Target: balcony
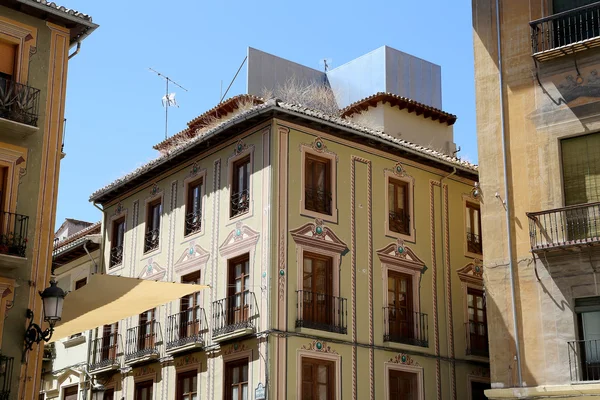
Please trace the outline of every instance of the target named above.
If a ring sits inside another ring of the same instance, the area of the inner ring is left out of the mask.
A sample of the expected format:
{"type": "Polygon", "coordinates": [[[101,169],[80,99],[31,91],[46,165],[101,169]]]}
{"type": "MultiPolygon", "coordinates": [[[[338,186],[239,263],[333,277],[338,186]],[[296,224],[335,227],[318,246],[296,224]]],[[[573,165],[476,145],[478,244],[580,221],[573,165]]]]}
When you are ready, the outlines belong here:
{"type": "Polygon", "coordinates": [[[248,189],[235,193],[231,193],[231,212],[230,216],[233,218],[234,217],[248,212],[249,210],[250,194],[248,189]]]}
{"type": "Polygon", "coordinates": [[[307,328],[320,330],[343,334],[347,334],[347,300],[343,298],[321,293],[300,290],[296,291],[297,297],[297,311],[296,328],[307,328]]]}
{"type": "Polygon", "coordinates": [[[197,306],[172,315],[168,317],[166,349],[167,353],[181,352],[200,348],[204,346],[206,333],[208,332],[208,326],[205,314],[204,309],[197,306]]]}
{"type": "Polygon", "coordinates": [[[600,244],[600,202],[571,206],[533,213],[528,213],[531,248],[533,252],[553,250],[558,250],[570,247],[596,245],[600,244]]]}
{"type": "Polygon", "coordinates": [[[391,342],[407,344],[415,346],[428,347],[428,325],[427,314],[416,312],[412,312],[402,308],[388,307],[383,307],[384,319],[384,327],[385,331],[384,338],[384,342],[391,342]]]}
{"type": "Polygon", "coordinates": [[[114,267],[122,264],[123,258],[123,246],[116,246],[112,248],[111,247],[110,258],[110,264],[109,268],[113,268],[114,267]]]}
{"type": "Polygon", "coordinates": [[[185,219],[185,234],[187,235],[195,233],[201,231],[201,224],[202,216],[200,212],[191,212],[186,214],[185,219]]]}
{"type": "Polygon", "coordinates": [[[91,359],[89,367],[90,371],[97,373],[105,372],[111,370],[119,368],[120,364],[119,360],[122,353],[121,347],[122,349],[121,335],[117,333],[111,333],[111,334],[100,337],[94,340],[91,347],[92,351],[91,359]]]}
{"type": "Polygon", "coordinates": [[[160,230],[158,229],[154,229],[156,230],[151,230],[147,232],[146,231],[145,237],[144,248],[144,252],[149,252],[157,248],[158,248],[159,244],[160,234],[160,230]]]}
{"type": "Polygon", "coordinates": [[[544,61],[564,55],[586,50],[595,47],[600,46],[600,1],[592,4],[580,7],[543,18],[530,22],[532,43],[532,48],[533,56],[539,61],[544,61]]]}
{"type": "Polygon", "coordinates": [[[466,355],[489,358],[488,337],[486,324],[484,323],[470,321],[465,324],[467,343],[466,355]]]}
{"type": "Polygon", "coordinates": [[[600,340],[578,340],[567,342],[568,349],[570,376],[572,382],[600,381],[600,340]]]}
{"type": "Polygon", "coordinates": [[[26,252],[28,225],[28,217],[23,215],[6,212],[0,212],[0,268],[18,268],[26,263],[25,256],[26,252]]]}
{"type": "Polygon", "coordinates": [[[332,212],[331,208],[332,200],[332,195],[330,191],[325,191],[318,188],[306,187],[305,190],[305,208],[309,210],[323,214],[331,215],[332,212]]]}
{"type": "Polygon", "coordinates": [[[0,354],[0,400],[9,400],[10,396],[12,381],[12,375],[14,362],[14,358],[10,357],[4,356],[0,354]]]}
{"type": "Polygon", "coordinates": [[[21,134],[26,135],[37,131],[37,125],[39,113],[39,104],[40,90],[16,82],[10,79],[0,77],[0,129],[15,134],[21,134]]]}
{"type": "Polygon", "coordinates": [[[402,211],[400,212],[396,212],[390,211],[388,216],[389,220],[388,222],[389,226],[389,230],[399,233],[405,234],[409,234],[410,230],[410,215],[406,212],[402,211]]]}
{"type": "Polygon", "coordinates": [[[125,362],[130,364],[147,362],[156,359],[159,355],[158,345],[162,343],[162,336],[160,324],[154,320],[126,330],[127,332],[125,359],[125,362]]]}
{"type": "Polygon", "coordinates": [[[467,251],[471,253],[478,254],[482,255],[482,247],[481,236],[477,234],[471,232],[467,232],[467,238],[466,236],[467,244],[467,251]]]}
{"type": "Polygon", "coordinates": [[[254,333],[256,328],[255,322],[258,316],[256,313],[256,304],[254,293],[247,291],[244,295],[238,294],[213,302],[213,340],[216,342],[224,341],[254,333]]]}

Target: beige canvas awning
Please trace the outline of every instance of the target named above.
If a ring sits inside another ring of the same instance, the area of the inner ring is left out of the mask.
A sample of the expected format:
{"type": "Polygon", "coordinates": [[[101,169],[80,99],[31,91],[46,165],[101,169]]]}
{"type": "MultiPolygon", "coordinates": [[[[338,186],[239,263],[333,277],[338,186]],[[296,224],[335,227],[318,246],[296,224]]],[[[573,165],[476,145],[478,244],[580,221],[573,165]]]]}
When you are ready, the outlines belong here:
{"type": "Polygon", "coordinates": [[[108,275],[92,275],[85,287],[69,293],[65,298],[61,322],[56,325],[50,343],[75,334],[107,324],[111,324],[128,317],[139,314],[153,308],[206,288],[206,285],[199,285],[153,281],[108,275]]]}

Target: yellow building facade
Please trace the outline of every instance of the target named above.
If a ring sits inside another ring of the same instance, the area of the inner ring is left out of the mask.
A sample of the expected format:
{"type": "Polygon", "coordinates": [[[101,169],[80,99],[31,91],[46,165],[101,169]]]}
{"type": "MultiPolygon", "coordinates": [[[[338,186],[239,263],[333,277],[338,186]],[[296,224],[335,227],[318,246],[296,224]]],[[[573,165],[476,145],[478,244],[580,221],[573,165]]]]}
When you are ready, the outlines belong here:
{"type": "Polygon", "coordinates": [[[600,396],[597,372],[598,287],[596,281],[597,248],[598,238],[596,233],[598,196],[596,191],[598,143],[598,93],[595,87],[600,54],[595,48],[600,36],[597,28],[600,3],[592,1],[503,1],[473,0],[473,17],[478,133],[485,261],[485,279],[490,337],[491,390],[485,393],[490,399],[596,398],[600,396]]]}
{"type": "Polygon", "coordinates": [[[0,397],[10,399],[30,399],[37,396],[40,381],[43,346],[34,345],[28,352],[24,351],[26,327],[32,322],[43,325],[42,301],[37,292],[47,287],[50,279],[53,231],[62,143],[68,59],[70,47],[81,41],[97,27],[89,16],[48,3],[39,1],[24,1],[18,2],[2,1],[0,6],[0,247],[0,358],[2,381],[0,397]],[[33,311],[31,319],[28,310],[33,311]]]}
{"type": "Polygon", "coordinates": [[[275,100],[265,101],[245,95],[225,102],[189,123],[189,128],[156,146],[162,156],[93,194],[90,199],[104,208],[103,224],[105,272],[122,276],[207,284],[210,289],[95,331],[89,372],[108,388],[109,398],[214,399],[309,398],[332,399],[480,399],[489,383],[481,245],[477,166],[354,123],[352,119],[381,107],[397,113],[396,119],[445,136],[457,117],[394,95],[383,94],[343,110],[344,119],[275,100]],[[221,118],[217,124],[204,126],[216,114],[221,118]],[[242,110],[238,105],[252,101],[255,106],[242,110]]]}

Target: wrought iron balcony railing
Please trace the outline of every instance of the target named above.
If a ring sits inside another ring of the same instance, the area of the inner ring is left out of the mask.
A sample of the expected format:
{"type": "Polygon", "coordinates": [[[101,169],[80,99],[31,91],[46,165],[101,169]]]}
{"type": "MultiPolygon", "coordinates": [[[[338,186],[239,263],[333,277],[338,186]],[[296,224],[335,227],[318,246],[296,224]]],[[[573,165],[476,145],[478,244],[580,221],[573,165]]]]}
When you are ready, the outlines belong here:
{"type": "Polygon", "coordinates": [[[470,321],[467,323],[465,323],[467,344],[467,355],[470,355],[484,357],[489,357],[488,337],[487,330],[487,325],[484,323],[470,321]]]}
{"type": "Polygon", "coordinates": [[[23,215],[6,212],[0,212],[0,254],[5,254],[20,257],[25,257],[27,241],[28,223],[29,217],[23,215]]]}
{"type": "Polygon", "coordinates": [[[123,246],[116,246],[112,248],[111,247],[110,262],[110,266],[111,268],[118,265],[122,264],[123,258],[123,246]]]}
{"type": "Polygon", "coordinates": [[[201,212],[191,212],[186,214],[185,219],[185,233],[186,235],[201,231],[201,220],[202,216],[201,212]]]}
{"type": "Polygon", "coordinates": [[[314,211],[319,213],[331,215],[332,209],[332,195],[330,191],[326,191],[318,188],[309,187],[305,187],[305,208],[308,210],[314,211]]]}
{"type": "Polygon", "coordinates": [[[159,228],[151,231],[146,232],[145,237],[144,252],[148,252],[155,249],[159,246],[160,232],[159,228]]]}
{"type": "Polygon", "coordinates": [[[233,217],[238,215],[243,214],[249,211],[250,193],[248,189],[231,194],[231,212],[230,216],[233,217]]]}
{"type": "Polygon", "coordinates": [[[8,400],[10,397],[12,381],[12,377],[14,362],[14,358],[5,356],[0,354],[0,400],[8,400]]]}
{"type": "Polygon", "coordinates": [[[112,334],[105,335],[94,340],[92,344],[92,352],[90,365],[89,367],[91,371],[119,365],[119,358],[121,354],[122,343],[121,340],[121,335],[117,333],[110,333],[112,334]]]}
{"type": "Polygon", "coordinates": [[[471,232],[467,232],[467,249],[470,253],[481,254],[482,254],[482,247],[481,236],[477,234],[471,232]]]}
{"type": "Polygon", "coordinates": [[[399,233],[408,234],[410,225],[410,216],[407,212],[401,211],[403,212],[395,212],[391,211],[387,214],[389,214],[389,230],[399,233]]]}
{"type": "Polygon", "coordinates": [[[39,104],[40,90],[16,82],[10,79],[0,77],[0,118],[6,119],[32,126],[37,126],[39,111],[39,104]]]}
{"type": "Polygon", "coordinates": [[[213,337],[224,335],[238,330],[255,329],[255,321],[256,317],[255,310],[255,300],[254,293],[250,292],[246,292],[243,294],[238,294],[213,302],[213,337]]]}
{"type": "Polygon", "coordinates": [[[600,244],[600,202],[571,206],[538,212],[527,213],[529,220],[530,239],[532,251],[561,248],[586,244],[600,244]]]}
{"type": "Polygon", "coordinates": [[[162,342],[162,335],[160,323],[153,320],[127,330],[125,361],[158,354],[158,344],[162,342]]]}
{"type": "Polygon", "coordinates": [[[407,311],[406,309],[393,307],[383,307],[384,317],[384,326],[385,332],[383,341],[401,343],[424,347],[428,347],[428,325],[427,314],[416,312],[407,311]]]}
{"type": "Polygon", "coordinates": [[[569,363],[571,382],[593,381],[600,381],[600,340],[577,340],[567,342],[568,348],[569,363]]]}
{"type": "Polygon", "coordinates": [[[338,333],[347,334],[347,299],[322,293],[300,290],[296,291],[297,297],[297,312],[296,327],[302,327],[321,330],[338,333]]]}
{"type": "Polygon", "coordinates": [[[532,41],[532,51],[534,55],[538,55],[538,59],[542,60],[560,54],[566,54],[576,51],[584,50],[588,48],[600,45],[600,2],[596,2],[591,4],[556,14],[530,22],[532,41]],[[541,56],[545,53],[556,53],[543,56],[541,56]],[[565,51],[567,48],[572,48],[568,51],[565,51]]]}
{"type": "Polygon", "coordinates": [[[168,350],[184,346],[191,343],[204,344],[206,333],[209,331],[204,309],[197,306],[191,308],[172,315],[168,317],[167,328],[167,334],[166,349],[168,350]]]}

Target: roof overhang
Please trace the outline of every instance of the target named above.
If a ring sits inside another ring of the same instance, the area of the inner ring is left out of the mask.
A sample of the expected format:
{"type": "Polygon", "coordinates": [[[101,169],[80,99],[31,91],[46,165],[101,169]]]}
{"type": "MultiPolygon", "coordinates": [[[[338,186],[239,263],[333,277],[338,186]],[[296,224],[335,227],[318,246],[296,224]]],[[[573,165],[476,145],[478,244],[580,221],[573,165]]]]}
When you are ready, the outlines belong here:
{"type": "Polygon", "coordinates": [[[85,286],[68,294],[64,301],[62,319],[55,327],[51,342],[91,329],[115,322],[141,313],[206,288],[206,285],[200,285],[153,281],[109,275],[97,275],[92,275],[85,286]]]}

